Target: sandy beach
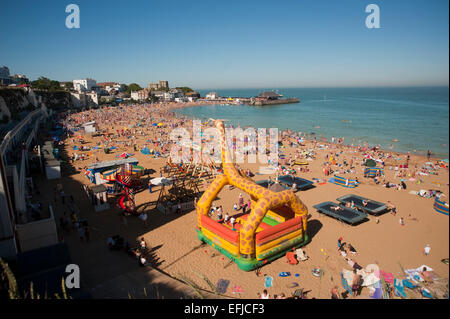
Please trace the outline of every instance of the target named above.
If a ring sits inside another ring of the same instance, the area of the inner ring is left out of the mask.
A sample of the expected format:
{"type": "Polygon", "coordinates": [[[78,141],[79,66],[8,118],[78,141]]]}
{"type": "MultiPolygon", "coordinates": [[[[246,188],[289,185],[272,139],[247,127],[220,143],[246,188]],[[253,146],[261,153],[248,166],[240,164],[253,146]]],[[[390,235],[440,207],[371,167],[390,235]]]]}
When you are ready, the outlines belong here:
{"type": "MultiPolygon", "coordinates": [[[[370,150],[321,141],[305,140],[302,147],[296,144],[295,134],[288,134],[280,139],[284,145],[279,149],[286,157],[279,163],[289,168],[289,160],[306,160],[299,155],[302,150],[313,154],[306,171],[299,171],[306,166],[292,165],[298,177],[323,180],[332,177],[324,175],[324,166],[349,178],[359,178],[359,187],[350,189],[331,183],[314,183],[314,188],[297,192],[298,198],[308,207],[309,217],[307,227],[311,241],[302,248],[309,258],[296,265],[287,264],[285,256],[263,267],[259,276],[254,271],[244,272],[209,245],[200,245],[195,229],[197,221],[195,210],[178,214],[164,214],[146,203],[157,200],[159,193],[157,186],[150,194],[148,190],[136,194],[136,206],[149,215],[145,225],[137,216],[126,217],[126,223],[120,216],[120,210],[116,205],[116,197],[109,197],[111,209],[96,213],[83,190],[82,184],[93,186],[83,172],[91,163],[114,160],[124,152],[131,153],[141,166],[155,171],[150,177],[159,177],[161,170],[167,163],[167,158],[141,154],[140,150],[145,146],[166,155],[170,152],[169,133],[175,127],[193,127],[190,119],[175,116],[171,109],[194,104],[179,105],[173,104],[147,105],[92,110],[69,115],[63,119],[66,125],[76,125],[95,120],[100,130],[110,133],[109,138],[76,132],[75,136],[63,137],[63,151],[62,179],[58,181],[39,181],[41,189],[48,189],[47,200],[54,202],[52,189],[60,182],[66,194],[73,194],[81,216],[89,221],[91,231],[89,243],[81,243],[75,231],[67,233],[59,229],[62,238],[68,243],[72,257],[84,273],[83,284],[95,296],[104,297],[101,292],[107,282],[115,281],[127,271],[136,271],[137,262],[123,254],[109,251],[105,242],[110,235],[121,234],[132,244],[142,236],[153,249],[154,267],[173,277],[189,279],[205,290],[211,290],[199,274],[205,275],[214,285],[221,279],[230,280],[225,296],[232,298],[256,298],[265,288],[265,276],[273,277],[273,287],[266,288],[271,296],[283,294],[288,296],[298,288],[304,288],[308,298],[330,298],[330,290],[336,285],[340,293],[344,292],[339,275],[343,269],[353,270],[338,250],[337,242],[340,237],[356,249],[357,255],[348,256],[364,268],[371,264],[377,264],[381,270],[393,274],[395,278],[405,279],[405,275],[401,270],[427,265],[432,268],[437,277],[448,281],[449,267],[440,260],[448,258],[449,244],[449,217],[433,210],[434,197],[425,198],[409,192],[424,190],[437,190],[445,194],[440,198],[448,203],[449,189],[449,169],[435,164],[441,159],[410,155],[408,169],[402,170],[404,175],[399,176],[395,167],[406,163],[408,155],[379,150],[370,150]],[[345,194],[355,194],[384,203],[391,202],[396,208],[396,215],[389,212],[378,217],[369,215],[368,220],[358,225],[351,226],[317,212],[312,206],[325,201],[334,201],[345,194]],[[383,160],[385,173],[376,185],[372,178],[363,177],[362,159],[368,155],[383,160]],[[385,188],[387,182],[398,185],[403,179],[407,189],[385,188]],[[312,276],[312,270],[319,267],[325,272],[322,278],[312,276]],[[422,251],[428,243],[432,252],[426,257],[422,251]],[[107,155],[102,149],[113,146],[117,148],[107,155]],[[89,151],[73,150],[74,146],[89,147],[89,151]],[[291,272],[291,277],[279,277],[278,272],[291,272]],[[326,165],[332,155],[337,165],[326,165]],[[421,169],[426,162],[434,163],[428,169],[421,169]],[[152,125],[162,122],[162,127],[152,125]],[[398,222],[402,216],[404,225],[398,222]],[[233,286],[240,292],[232,291],[233,286]]],[[[233,206],[238,200],[240,190],[225,188],[214,203],[232,216],[233,206]]],[[[245,163],[238,166],[254,173],[253,180],[275,179],[276,174],[257,174],[264,163],[245,163]]],[[[139,277],[143,281],[135,280],[127,285],[138,290],[147,285],[150,277],[139,277]]],[[[58,199],[55,203],[57,220],[64,215],[65,208],[58,199]]],[[[369,298],[369,289],[363,288],[358,298],[369,298]]],[[[127,298],[126,292],[114,296],[127,298]]],[[[421,298],[420,294],[410,294],[414,298],[421,298]]],[[[143,273],[152,271],[151,266],[148,270],[140,269],[143,273]]],[[[201,191],[209,185],[203,182],[201,191]]],[[[121,283],[131,280],[121,277],[121,283]]],[[[243,194],[246,203],[249,195],[243,194]]]]}

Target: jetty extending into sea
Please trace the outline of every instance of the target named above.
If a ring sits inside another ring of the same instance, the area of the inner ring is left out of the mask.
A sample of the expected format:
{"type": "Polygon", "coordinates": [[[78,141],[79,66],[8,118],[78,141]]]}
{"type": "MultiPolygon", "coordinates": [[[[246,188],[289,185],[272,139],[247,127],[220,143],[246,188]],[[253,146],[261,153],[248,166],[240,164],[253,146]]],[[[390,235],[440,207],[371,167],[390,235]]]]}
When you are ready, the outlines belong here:
{"type": "Polygon", "coordinates": [[[272,91],[266,91],[257,96],[258,97],[251,98],[243,102],[244,104],[258,106],[270,105],[283,104],[294,103],[298,103],[300,102],[299,98],[294,97],[286,98],[282,98],[282,95],[272,91]]]}

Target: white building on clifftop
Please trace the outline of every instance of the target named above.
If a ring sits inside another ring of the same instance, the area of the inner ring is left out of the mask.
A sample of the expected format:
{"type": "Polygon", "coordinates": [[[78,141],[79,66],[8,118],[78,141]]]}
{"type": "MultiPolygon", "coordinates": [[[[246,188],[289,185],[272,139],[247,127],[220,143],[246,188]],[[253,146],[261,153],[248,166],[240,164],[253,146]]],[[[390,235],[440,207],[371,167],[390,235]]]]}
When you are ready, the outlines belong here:
{"type": "Polygon", "coordinates": [[[92,79],[88,78],[84,79],[76,80],[73,80],[73,84],[74,90],[76,90],[78,92],[90,92],[95,85],[96,87],[96,81],[92,79]]]}

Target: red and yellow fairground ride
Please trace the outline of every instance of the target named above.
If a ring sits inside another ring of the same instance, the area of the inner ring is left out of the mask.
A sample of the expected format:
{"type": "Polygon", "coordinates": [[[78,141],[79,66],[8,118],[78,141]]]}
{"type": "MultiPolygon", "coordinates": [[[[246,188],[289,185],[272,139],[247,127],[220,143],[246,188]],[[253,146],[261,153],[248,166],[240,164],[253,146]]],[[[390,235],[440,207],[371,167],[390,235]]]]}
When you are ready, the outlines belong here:
{"type": "Polygon", "coordinates": [[[235,167],[228,152],[225,140],[225,129],[222,121],[216,120],[215,125],[221,133],[221,142],[223,174],[218,175],[202,195],[197,204],[197,233],[199,239],[213,247],[237,264],[239,268],[245,271],[253,270],[284,255],[294,247],[298,248],[308,243],[307,228],[307,208],[290,189],[279,192],[274,192],[257,184],[252,180],[243,176],[235,167]],[[240,215],[237,219],[237,223],[233,227],[228,223],[219,222],[208,216],[213,201],[225,185],[232,185],[250,195],[252,201],[249,213],[240,215]]]}

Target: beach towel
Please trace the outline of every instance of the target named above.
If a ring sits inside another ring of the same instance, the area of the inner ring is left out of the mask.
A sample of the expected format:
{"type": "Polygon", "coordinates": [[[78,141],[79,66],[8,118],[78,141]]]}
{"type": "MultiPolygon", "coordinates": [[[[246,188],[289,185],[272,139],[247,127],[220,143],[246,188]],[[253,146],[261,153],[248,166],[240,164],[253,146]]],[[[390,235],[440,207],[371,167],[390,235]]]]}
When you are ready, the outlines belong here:
{"type": "Polygon", "coordinates": [[[230,281],[228,280],[223,279],[219,279],[219,280],[216,286],[216,292],[220,294],[225,294],[230,283],[230,281]]]}
{"type": "Polygon", "coordinates": [[[403,282],[403,286],[410,289],[414,289],[418,287],[418,285],[415,285],[410,281],[406,279],[404,279],[403,282]]]}
{"type": "Polygon", "coordinates": [[[352,295],[352,290],[349,284],[348,283],[348,282],[344,277],[343,273],[341,271],[340,277],[341,275],[341,282],[343,286],[344,289],[351,295],[352,295]]]}
{"type": "Polygon", "coordinates": [[[395,295],[404,298],[406,298],[406,294],[404,290],[403,281],[399,279],[396,278],[394,279],[395,295]]]}
{"type": "Polygon", "coordinates": [[[151,154],[150,150],[146,147],[142,149],[141,152],[142,154],[146,155],[150,155],[151,154]]]}
{"type": "Polygon", "coordinates": [[[375,288],[375,292],[370,296],[372,299],[383,299],[383,291],[381,287],[377,288],[375,288]]]}
{"type": "Polygon", "coordinates": [[[239,294],[243,292],[242,287],[237,285],[235,285],[231,288],[231,292],[234,294],[238,293],[239,294]]]}
{"type": "Polygon", "coordinates": [[[363,286],[367,287],[372,286],[381,281],[380,280],[374,273],[371,273],[364,276],[363,277],[363,282],[362,286],[363,286]]]}
{"type": "Polygon", "coordinates": [[[424,288],[422,288],[421,291],[422,295],[427,298],[431,298],[429,299],[433,298],[432,294],[431,293],[428,289],[424,288]]]}
{"type": "Polygon", "coordinates": [[[266,277],[265,278],[265,282],[264,284],[265,288],[268,288],[273,286],[273,277],[268,276],[266,277]]]}
{"type": "Polygon", "coordinates": [[[385,282],[392,284],[394,283],[394,277],[392,273],[388,273],[381,270],[380,269],[380,273],[383,278],[385,282]]]}
{"type": "Polygon", "coordinates": [[[418,284],[416,283],[422,282],[425,280],[420,276],[420,272],[415,269],[406,269],[405,272],[407,275],[407,279],[411,280],[412,282],[418,284]]]}

